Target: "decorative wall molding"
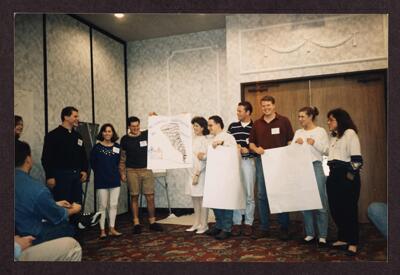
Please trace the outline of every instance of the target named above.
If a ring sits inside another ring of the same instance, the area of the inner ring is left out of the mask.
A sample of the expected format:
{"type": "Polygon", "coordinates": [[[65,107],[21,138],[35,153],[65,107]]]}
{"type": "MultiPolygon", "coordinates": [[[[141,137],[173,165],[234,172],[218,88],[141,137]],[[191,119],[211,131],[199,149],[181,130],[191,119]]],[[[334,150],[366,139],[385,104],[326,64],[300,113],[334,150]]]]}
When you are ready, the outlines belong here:
{"type": "MultiPolygon", "coordinates": [[[[310,46],[314,46],[323,49],[333,49],[342,46],[351,40],[351,46],[355,47],[359,46],[358,43],[359,30],[354,30],[342,36],[331,41],[322,41],[317,37],[310,37],[310,34],[305,34],[309,37],[303,37],[296,43],[287,47],[280,47],[267,42],[261,43],[263,46],[263,54],[259,58],[264,60],[264,64],[262,68],[253,69],[243,68],[243,61],[246,58],[243,53],[244,33],[253,32],[277,29],[285,27],[290,27],[299,24],[308,24],[320,22],[329,22],[347,19],[353,19],[366,15],[347,15],[345,16],[336,16],[327,18],[301,21],[297,23],[288,23],[245,29],[241,29],[241,24],[239,24],[238,38],[239,44],[239,69],[241,75],[288,70],[327,66],[340,65],[362,62],[387,60],[387,55],[374,55],[366,57],[353,58],[333,61],[307,64],[301,65],[266,67],[265,64],[268,64],[268,60],[271,56],[271,54],[280,55],[285,55],[293,53],[303,48],[306,48],[306,53],[311,54],[310,46]]],[[[384,29],[385,20],[382,21],[382,28],[384,29]]],[[[385,41],[385,36],[383,33],[383,41],[385,41]]]]}
{"type": "Polygon", "coordinates": [[[172,58],[178,54],[197,51],[210,50],[215,54],[216,60],[216,76],[217,98],[217,110],[220,115],[221,111],[221,101],[220,80],[220,58],[218,50],[218,45],[214,45],[212,46],[200,47],[181,50],[172,51],[170,55],[169,56],[168,55],[166,67],[167,65],[167,84],[168,106],[168,114],[171,115],[171,93],[170,66],[170,60],[172,60],[172,58]]]}
{"type": "Polygon", "coordinates": [[[288,70],[297,69],[311,68],[328,66],[341,65],[349,64],[354,63],[365,62],[384,61],[388,60],[386,56],[379,56],[377,57],[360,59],[346,60],[334,62],[319,63],[315,64],[310,64],[294,66],[279,67],[271,68],[261,69],[242,71],[240,74],[242,75],[259,73],[272,72],[288,70]]]}
{"type": "Polygon", "coordinates": [[[265,46],[264,52],[264,57],[268,56],[267,52],[267,48],[277,53],[281,54],[285,54],[294,52],[299,50],[309,43],[310,43],[321,48],[335,48],[340,46],[346,43],[347,41],[352,40],[352,46],[355,47],[357,46],[356,37],[357,32],[353,32],[352,34],[348,35],[345,37],[335,41],[331,42],[326,42],[322,41],[320,42],[311,38],[303,38],[303,41],[300,42],[294,46],[287,48],[280,48],[269,45],[271,44],[263,43],[264,47],[265,46]]]}

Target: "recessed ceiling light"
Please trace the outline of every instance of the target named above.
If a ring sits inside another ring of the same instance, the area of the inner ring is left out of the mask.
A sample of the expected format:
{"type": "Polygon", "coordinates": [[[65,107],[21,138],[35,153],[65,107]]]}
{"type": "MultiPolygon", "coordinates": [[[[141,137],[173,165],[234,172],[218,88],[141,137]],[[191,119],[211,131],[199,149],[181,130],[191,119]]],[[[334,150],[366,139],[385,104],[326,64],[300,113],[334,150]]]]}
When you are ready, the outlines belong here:
{"type": "Polygon", "coordinates": [[[120,13],[115,13],[114,16],[118,18],[120,18],[124,17],[124,14],[120,13]]]}

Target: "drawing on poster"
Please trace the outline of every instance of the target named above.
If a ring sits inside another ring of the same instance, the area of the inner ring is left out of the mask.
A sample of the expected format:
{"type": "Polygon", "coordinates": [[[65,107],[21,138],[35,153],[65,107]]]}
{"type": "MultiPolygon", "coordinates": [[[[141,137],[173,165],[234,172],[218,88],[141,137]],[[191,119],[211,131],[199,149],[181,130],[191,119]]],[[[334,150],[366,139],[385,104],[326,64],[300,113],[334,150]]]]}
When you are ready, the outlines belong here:
{"type": "Polygon", "coordinates": [[[168,116],[150,116],[148,123],[149,134],[148,141],[148,168],[153,170],[160,169],[168,169],[187,168],[192,167],[192,158],[190,157],[192,154],[192,129],[190,120],[191,118],[190,114],[180,114],[182,115],[168,116]]]}

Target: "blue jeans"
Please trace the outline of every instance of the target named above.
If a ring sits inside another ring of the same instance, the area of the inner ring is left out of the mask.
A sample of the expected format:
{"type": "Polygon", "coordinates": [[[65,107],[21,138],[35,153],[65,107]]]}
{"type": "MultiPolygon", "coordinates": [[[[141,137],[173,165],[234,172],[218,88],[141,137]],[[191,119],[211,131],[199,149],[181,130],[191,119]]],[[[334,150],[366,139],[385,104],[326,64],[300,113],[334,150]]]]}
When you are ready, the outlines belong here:
{"type": "Polygon", "coordinates": [[[388,222],[387,217],[387,204],[385,203],[373,202],[368,207],[368,216],[369,218],[377,228],[383,236],[387,239],[387,226],[388,222]]]}
{"type": "Polygon", "coordinates": [[[254,196],[255,172],[255,166],[253,158],[242,158],[241,165],[242,183],[244,184],[246,197],[246,210],[234,210],[233,217],[233,224],[241,224],[242,220],[242,215],[245,214],[245,224],[252,225],[254,220],[255,203],[254,196]]]}
{"type": "Polygon", "coordinates": [[[316,221],[318,229],[318,234],[319,238],[326,238],[328,233],[328,202],[326,190],[326,177],[323,170],[321,161],[314,161],[313,164],[320,197],[322,205],[322,209],[315,210],[311,210],[303,211],[304,221],[305,230],[306,236],[311,236],[315,237],[314,226],[314,219],[313,214],[315,213],[316,217],[316,221]]]}
{"type": "Polygon", "coordinates": [[[233,210],[219,209],[213,209],[215,218],[216,220],[216,225],[215,223],[216,228],[220,229],[226,232],[231,232],[231,230],[233,222],[233,210]]]}
{"type": "MultiPolygon", "coordinates": [[[[256,157],[255,162],[256,160],[256,179],[258,190],[258,203],[260,219],[260,229],[265,231],[269,229],[269,217],[270,211],[268,201],[263,172],[262,162],[260,157],[256,157]]],[[[282,229],[287,230],[289,226],[289,213],[278,213],[278,221],[282,229]]]]}

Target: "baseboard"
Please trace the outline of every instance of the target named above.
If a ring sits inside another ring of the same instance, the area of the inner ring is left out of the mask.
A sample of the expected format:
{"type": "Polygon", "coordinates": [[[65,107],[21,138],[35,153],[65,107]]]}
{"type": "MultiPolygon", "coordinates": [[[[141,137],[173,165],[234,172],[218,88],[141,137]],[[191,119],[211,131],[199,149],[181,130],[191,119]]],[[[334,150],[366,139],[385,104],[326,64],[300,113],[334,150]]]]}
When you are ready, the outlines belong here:
{"type": "MultiPolygon", "coordinates": [[[[175,215],[177,216],[188,215],[194,213],[194,212],[193,208],[171,208],[171,212],[175,215]]],[[[169,214],[169,209],[167,208],[156,208],[156,214],[157,216],[161,215],[165,215],[169,214]]],[[[140,207],[138,211],[142,214],[147,214],[148,212],[146,207],[140,207]]],[[[130,208],[128,211],[123,213],[119,213],[118,215],[131,214],[130,208]]]]}

